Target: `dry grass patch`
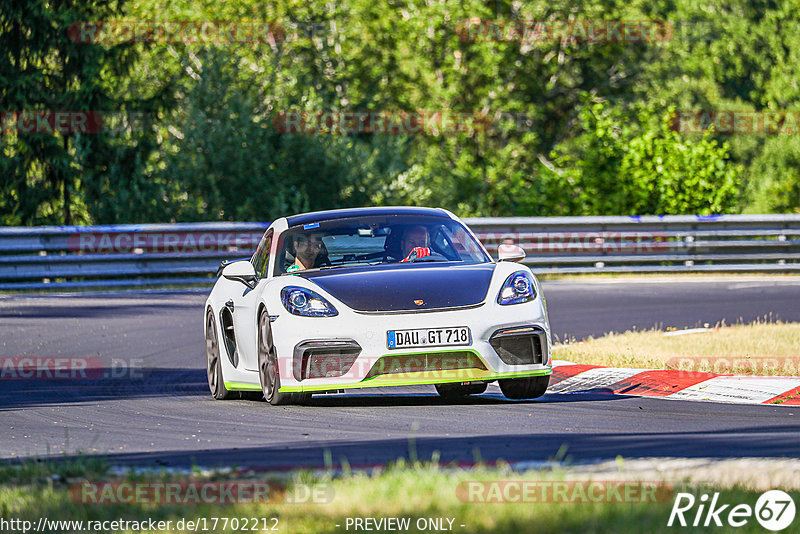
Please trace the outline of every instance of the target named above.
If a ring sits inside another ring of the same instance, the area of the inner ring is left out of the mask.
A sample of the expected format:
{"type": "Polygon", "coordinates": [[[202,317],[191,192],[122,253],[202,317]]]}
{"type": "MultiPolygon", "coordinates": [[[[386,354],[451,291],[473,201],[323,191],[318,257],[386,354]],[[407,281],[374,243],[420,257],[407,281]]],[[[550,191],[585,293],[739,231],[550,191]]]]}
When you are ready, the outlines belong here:
{"type": "Polygon", "coordinates": [[[800,376],[800,324],[777,322],[773,323],[757,322],[752,324],[717,327],[704,332],[669,336],[664,331],[654,330],[637,332],[629,331],[622,334],[612,334],[583,342],[556,346],[553,357],[579,363],[615,367],[627,367],[710,372],[725,374],[800,376]]]}

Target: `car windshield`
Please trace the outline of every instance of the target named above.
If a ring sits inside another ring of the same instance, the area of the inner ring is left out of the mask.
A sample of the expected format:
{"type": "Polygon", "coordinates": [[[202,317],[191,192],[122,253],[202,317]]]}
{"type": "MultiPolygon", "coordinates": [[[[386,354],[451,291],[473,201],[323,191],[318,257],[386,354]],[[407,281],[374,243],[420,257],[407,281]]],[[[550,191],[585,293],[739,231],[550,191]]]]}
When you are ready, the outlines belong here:
{"type": "Polygon", "coordinates": [[[276,275],[310,269],[329,269],[348,266],[397,263],[440,262],[458,262],[469,264],[491,262],[490,258],[463,225],[449,218],[411,215],[396,216],[352,217],[306,224],[291,228],[282,234],[278,244],[279,256],[276,268],[276,275]]]}

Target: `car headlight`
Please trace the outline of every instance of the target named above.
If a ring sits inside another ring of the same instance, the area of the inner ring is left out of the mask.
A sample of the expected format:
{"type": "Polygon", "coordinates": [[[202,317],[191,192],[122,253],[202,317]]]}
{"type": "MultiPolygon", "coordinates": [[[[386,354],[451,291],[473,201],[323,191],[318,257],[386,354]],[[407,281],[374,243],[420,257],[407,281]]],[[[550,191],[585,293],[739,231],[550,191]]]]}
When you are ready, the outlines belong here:
{"type": "Polygon", "coordinates": [[[326,300],[320,295],[315,292],[308,289],[296,286],[289,286],[281,289],[281,300],[285,308],[292,314],[300,316],[321,317],[329,317],[338,315],[338,311],[326,300]]]}
{"type": "Polygon", "coordinates": [[[534,281],[529,273],[523,271],[519,271],[510,275],[505,281],[497,297],[497,302],[501,305],[509,305],[523,303],[536,299],[536,293],[534,281]]]}

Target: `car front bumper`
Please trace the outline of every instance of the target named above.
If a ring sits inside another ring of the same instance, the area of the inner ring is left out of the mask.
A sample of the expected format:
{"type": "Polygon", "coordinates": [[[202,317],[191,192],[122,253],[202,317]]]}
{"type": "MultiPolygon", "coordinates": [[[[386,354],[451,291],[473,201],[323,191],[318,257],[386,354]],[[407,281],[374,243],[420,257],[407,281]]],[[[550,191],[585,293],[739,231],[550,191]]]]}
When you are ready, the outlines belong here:
{"type": "Polygon", "coordinates": [[[277,352],[280,370],[281,392],[325,391],[353,388],[487,381],[508,378],[551,375],[550,330],[540,298],[528,303],[506,306],[490,302],[466,309],[383,314],[377,313],[360,313],[340,308],[338,316],[317,318],[293,316],[284,310],[272,324],[274,344],[277,352]],[[468,326],[471,334],[470,343],[457,346],[426,346],[402,349],[389,349],[387,341],[387,331],[395,330],[453,328],[468,326]],[[515,358],[509,351],[525,351],[527,342],[533,357],[515,358]]]}

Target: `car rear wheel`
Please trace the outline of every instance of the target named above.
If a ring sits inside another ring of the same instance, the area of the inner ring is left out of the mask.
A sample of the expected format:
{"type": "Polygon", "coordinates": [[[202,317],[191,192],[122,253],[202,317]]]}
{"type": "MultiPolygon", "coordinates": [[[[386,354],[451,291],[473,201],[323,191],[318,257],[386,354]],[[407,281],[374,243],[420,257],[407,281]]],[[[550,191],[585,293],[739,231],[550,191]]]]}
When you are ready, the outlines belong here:
{"type": "Polygon", "coordinates": [[[506,397],[510,399],[531,399],[540,397],[545,394],[549,383],[550,375],[540,376],[497,380],[501,390],[506,397]]]}
{"type": "Polygon", "coordinates": [[[258,355],[259,375],[265,400],[273,405],[281,405],[302,403],[310,398],[310,394],[280,392],[280,376],[277,355],[273,343],[269,316],[266,310],[262,310],[259,317],[258,340],[258,355]]]}
{"type": "Polygon", "coordinates": [[[225,386],[222,371],[222,365],[220,355],[220,349],[216,326],[212,311],[207,312],[206,333],[207,373],[209,387],[213,398],[219,400],[225,400],[233,397],[233,393],[228,390],[225,386]]]}
{"type": "Polygon", "coordinates": [[[444,398],[454,398],[480,394],[486,391],[488,383],[483,382],[465,384],[455,383],[435,384],[435,386],[438,394],[444,398]]]}

